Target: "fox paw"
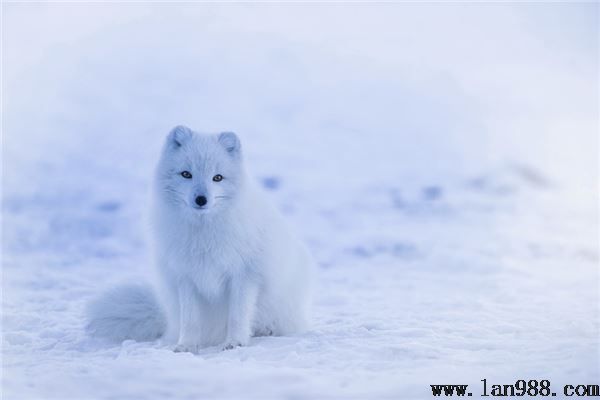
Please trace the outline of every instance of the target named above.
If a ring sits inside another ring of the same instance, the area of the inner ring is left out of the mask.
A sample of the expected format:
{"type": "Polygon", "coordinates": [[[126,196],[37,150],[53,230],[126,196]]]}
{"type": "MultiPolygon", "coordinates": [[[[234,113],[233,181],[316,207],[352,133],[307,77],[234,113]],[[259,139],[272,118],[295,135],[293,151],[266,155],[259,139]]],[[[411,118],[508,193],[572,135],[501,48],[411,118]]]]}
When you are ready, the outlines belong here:
{"type": "Polygon", "coordinates": [[[231,350],[237,347],[240,347],[244,345],[241,342],[237,341],[226,341],[221,347],[223,351],[227,350],[231,350]]]}
{"type": "Polygon", "coordinates": [[[177,353],[180,352],[187,352],[195,354],[197,354],[199,350],[199,345],[195,344],[177,344],[174,349],[173,351],[177,353]]]}

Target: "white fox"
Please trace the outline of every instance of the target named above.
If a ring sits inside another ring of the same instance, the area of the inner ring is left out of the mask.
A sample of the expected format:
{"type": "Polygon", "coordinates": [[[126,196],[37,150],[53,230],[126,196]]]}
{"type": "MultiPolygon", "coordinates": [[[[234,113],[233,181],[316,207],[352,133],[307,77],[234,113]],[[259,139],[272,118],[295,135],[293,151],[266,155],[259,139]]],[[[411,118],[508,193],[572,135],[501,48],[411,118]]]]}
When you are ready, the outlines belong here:
{"type": "Polygon", "coordinates": [[[199,134],[179,125],[169,133],[156,171],[153,216],[160,294],[156,299],[151,288],[134,285],[115,288],[89,305],[87,330],[93,335],[115,340],[152,340],[163,337],[166,342],[175,344],[175,351],[197,352],[199,348],[220,344],[224,350],[248,344],[250,336],[291,334],[307,328],[313,264],[306,250],[290,233],[277,211],[269,205],[254,182],[247,177],[242,160],[240,141],[234,133],[226,132],[215,135],[199,134]]]}

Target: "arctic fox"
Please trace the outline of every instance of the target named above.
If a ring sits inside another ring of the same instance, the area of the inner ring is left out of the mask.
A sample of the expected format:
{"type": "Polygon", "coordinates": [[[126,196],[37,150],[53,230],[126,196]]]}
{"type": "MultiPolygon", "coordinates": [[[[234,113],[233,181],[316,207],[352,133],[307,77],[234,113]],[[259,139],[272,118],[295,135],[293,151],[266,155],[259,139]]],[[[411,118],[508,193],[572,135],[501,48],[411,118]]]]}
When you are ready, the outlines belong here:
{"type": "Polygon", "coordinates": [[[89,305],[87,330],[93,335],[115,340],[152,340],[162,337],[168,343],[175,344],[174,351],[196,352],[203,347],[215,345],[228,349],[248,344],[251,336],[292,334],[307,328],[313,264],[305,248],[290,233],[277,211],[269,205],[257,186],[245,173],[240,141],[234,133],[226,132],[214,135],[196,133],[184,126],[177,126],[168,134],[155,175],[153,217],[159,288],[159,297],[148,287],[133,285],[115,288],[89,305]]]}

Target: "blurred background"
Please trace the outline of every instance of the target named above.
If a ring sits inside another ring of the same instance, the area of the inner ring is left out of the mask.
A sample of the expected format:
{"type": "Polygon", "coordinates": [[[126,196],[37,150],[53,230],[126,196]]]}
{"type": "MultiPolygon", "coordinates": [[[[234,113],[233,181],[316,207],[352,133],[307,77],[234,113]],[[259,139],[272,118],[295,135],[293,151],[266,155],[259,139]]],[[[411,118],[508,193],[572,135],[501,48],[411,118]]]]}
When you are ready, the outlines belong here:
{"type": "Polygon", "coordinates": [[[2,222],[4,387],[6,398],[239,397],[318,396],[326,393],[340,397],[427,396],[433,378],[476,384],[483,378],[554,379],[561,384],[599,382],[598,238],[599,36],[598,3],[536,3],[156,3],[6,3],[2,5],[2,222]],[[242,138],[247,166],[310,247],[322,268],[313,330],[301,337],[260,339],[250,347],[223,355],[212,350],[202,357],[172,354],[158,344],[125,343],[116,348],[92,342],[81,331],[84,302],[104,288],[122,281],[145,281],[152,264],[144,223],[154,165],[165,134],[178,123],[203,132],[234,131],[242,138]]]}

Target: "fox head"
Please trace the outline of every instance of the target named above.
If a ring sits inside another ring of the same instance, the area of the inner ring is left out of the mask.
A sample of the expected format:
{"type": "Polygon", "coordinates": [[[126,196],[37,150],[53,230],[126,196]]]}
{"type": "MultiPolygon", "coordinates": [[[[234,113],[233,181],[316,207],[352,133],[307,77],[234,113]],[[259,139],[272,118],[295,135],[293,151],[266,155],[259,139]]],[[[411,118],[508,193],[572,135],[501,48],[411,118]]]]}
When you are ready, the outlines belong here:
{"type": "Polygon", "coordinates": [[[242,163],[241,144],[236,134],[229,132],[224,132],[217,134],[203,134],[197,133],[184,126],[177,126],[171,130],[166,139],[157,171],[157,188],[161,197],[173,206],[181,208],[194,214],[202,214],[213,213],[225,209],[235,201],[242,185],[244,176],[242,163]]]}

